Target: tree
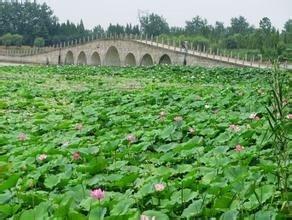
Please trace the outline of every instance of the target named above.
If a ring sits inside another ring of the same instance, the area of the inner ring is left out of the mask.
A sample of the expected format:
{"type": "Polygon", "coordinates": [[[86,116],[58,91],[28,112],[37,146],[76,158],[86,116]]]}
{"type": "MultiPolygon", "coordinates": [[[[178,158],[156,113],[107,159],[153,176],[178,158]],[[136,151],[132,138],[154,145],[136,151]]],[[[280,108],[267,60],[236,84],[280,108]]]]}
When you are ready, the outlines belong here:
{"type": "Polygon", "coordinates": [[[139,25],[134,25],[132,30],[132,34],[136,34],[134,35],[138,34],[136,35],[140,34],[140,30],[139,25]]]}
{"type": "Polygon", "coordinates": [[[292,19],[290,19],[285,23],[284,28],[286,32],[292,32],[292,19]]]}
{"type": "Polygon", "coordinates": [[[224,37],[225,33],[225,29],[224,24],[223,22],[216,21],[215,26],[213,29],[213,36],[217,42],[224,37]]]}
{"type": "MultiPolygon", "coordinates": [[[[265,17],[261,19],[259,24],[260,28],[259,27],[260,35],[261,35],[260,38],[262,42],[261,44],[260,42],[261,47],[258,47],[262,50],[260,51],[272,51],[270,50],[276,51],[277,45],[278,44],[280,39],[279,36],[279,35],[274,27],[273,27],[271,22],[269,18],[265,17]]],[[[277,53],[272,52],[275,54],[277,53]]]]}
{"type": "Polygon", "coordinates": [[[200,17],[201,16],[196,16],[190,21],[186,21],[186,23],[185,30],[187,34],[196,34],[200,35],[207,36],[210,31],[210,28],[207,23],[207,20],[200,17]]]}
{"type": "Polygon", "coordinates": [[[201,50],[202,49],[205,48],[203,47],[207,48],[209,47],[209,43],[210,43],[208,39],[206,37],[199,35],[194,37],[193,36],[192,40],[191,40],[193,44],[199,46],[201,50]]]}
{"type": "Polygon", "coordinates": [[[175,35],[181,35],[185,34],[185,29],[181,27],[171,27],[170,30],[170,34],[175,35]]]}
{"type": "Polygon", "coordinates": [[[54,31],[54,26],[58,23],[57,18],[53,15],[53,11],[45,4],[38,4],[27,1],[22,4],[16,2],[12,3],[8,2],[4,2],[0,4],[0,35],[7,33],[15,33],[19,34],[23,36],[23,43],[31,45],[36,37],[42,37],[46,39],[55,34],[54,31]]]}
{"type": "Polygon", "coordinates": [[[84,27],[83,20],[81,19],[79,24],[77,26],[77,33],[78,33],[80,37],[84,36],[86,32],[84,27]]]}
{"type": "Polygon", "coordinates": [[[125,28],[125,33],[127,34],[131,34],[132,32],[132,25],[131,24],[127,24],[125,28]]]}
{"type": "Polygon", "coordinates": [[[11,46],[12,44],[13,39],[13,35],[10,33],[8,33],[4,35],[0,38],[2,44],[6,46],[7,48],[7,46],[11,46]]]}
{"type": "Polygon", "coordinates": [[[22,45],[23,37],[21,35],[17,34],[11,35],[13,34],[8,33],[4,35],[0,38],[1,43],[7,47],[8,46],[13,46],[11,45],[20,46],[22,45]]]}
{"type": "Polygon", "coordinates": [[[104,32],[104,30],[101,25],[98,25],[93,28],[93,33],[96,34],[103,34],[104,32]]]}
{"type": "Polygon", "coordinates": [[[134,34],[132,35],[138,34],[140,33],[139,26],[137,25],[133,25],[132,27],[132,24],[127,24],[125,28],[124,29],[125,33],[128,34],[134,34]]]}
{"type": "Polygon", "coordinates": [[[249,40],[249,48],[256,49],[261,49],[263,47],[264,43],[264,37],[261,30],[259,29],[256,30],[248,36],[249,40]]]}
{"type": "Polygon", "coordinates": [[[108,35],[109,34],[116,35],[124,34],[125,33],[125,29],[124,26],[118,24],[114,25],[110,24],[107,30],[108,35]]]}
{"type": "Polygon", "coordinates": [[[272,25],[270,19],[266,17],[265,17],[261,19],[259,25],[261,30],[265,33],[270,33],[272,28],[272,25]]]}
{"type": "Polygon", "coordinates": [[[22,36],[18,34],[14,34],[13,36],[12,34],[12,44],[19,47],[22,46],[23,41],[23,37],[22,36]]]}
{"type": "Polygon", "coordinates": [[[238,41],[236,37],[234,36],[230,36],[225,39],[224,40],[224,46],[228,49],[235,49],[239,48],[238,41]]]}
{"type": "Polygon", "coordinates": [[[147,16],[142,16],[140,19],[140,23],[141,29],[143,33],[148,35],[149,36],[156,36],[169,33],[169,26],[167,22],[163,17],[153,13],[147,16]]]}
{"type": "Polygon", "coordinates": [[[44,47],[45,43],[45,40],[41,37],[37,37],[34,41],[34,46],[37,47],[44,47]]]}
{"type": "Polygon", "coordinates": [[[285,23],[284,28],[284,33],[283,31],[284,39],[285,43],[292,43],[292,19],[290,19],[285,23]]]}
{"type": "Polygon", "coordinates": [[[246,19],[246,18],[242,17],[244,16],[240,16],[237,18],[231,18],[231,25],[230,30],[231,34],[236,34],[241,33],[239,34],[244,34],[248,33],[249,28],[249,24],[246,19]]]}

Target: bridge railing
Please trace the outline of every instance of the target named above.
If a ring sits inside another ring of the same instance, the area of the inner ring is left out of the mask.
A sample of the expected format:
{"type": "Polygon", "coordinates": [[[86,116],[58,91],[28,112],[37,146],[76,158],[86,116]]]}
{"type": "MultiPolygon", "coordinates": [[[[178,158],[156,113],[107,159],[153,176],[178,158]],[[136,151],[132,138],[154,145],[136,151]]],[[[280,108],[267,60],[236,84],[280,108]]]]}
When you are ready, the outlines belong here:
{"type": "Polygon", "coordinates": [[[1,49],[0,51],[0,55],[7,56],[14,56],[12,57],[18,56],[16,57],[30,56],[38,54],[46,53],[51,51],[54,50],[50,47],[38,48],[33,47],[31,48],[23,48],[5,49],[1,49]]]}
{"type": "MultiPolygon", "coordinates": [[[[29,56],[39,54],[46,53],[64,48],[74,47],[83,45],[94,41],[101,40],[129,40],[134,41],[152,46],[161,48],[177,52],[185,53],[187,55],[196,56],[211,59],[217,61],[238,65],[250,67],[264,67],[262,68],[272,67],[272,62],[264,62],[261,54],[257,61],[253,55],[249,60],[247,55],[244,56],[244,60],[240,58],[239,54],[233,54],[232,51],[228,53],[224,50],[223,52],[218,49],[214,50],[205,46],[196,45],[193,43],[183,43],[183,41],[178,41],[162,38],[150,36],[143,34],[138,35],[136,34],[112,34],[104,33],[102,34],[94,34],[89,36],[68,41],[60,42],[43,48],[39,48],[13,49],[4,49],[0,50],[0,55],[9,56],[29,56]],[[182,45],[184,44],[184,48],[182,45]]],[[[286,62],[282,64],[282,68],[287,68],[288,64],[286,62]]]]}
{"type": "MultiPolygon", "coordinates": [[[[251,67],[267,68],[272,67],[272,63],[270,62],[263,62],[262,57],[261,55],[260,58],[257,62],[254,55],[251,59],[247,59],[247,55],[245,55],[244,59],[240,59],[239,55],[238,53],[237,56],[234,56],[231,51],[230,53],[224,52],[223,53],[218,50],[212,50],[211,48],[207,49],[206,48],[205,46],[193,45],[194,44],[186,45],[185,43],[185,48],[182,47],[182,42],[171,41],[168,39],[151,38],[149,39],[146,35],[143,39],[143,37],[137,40],[138,41],[142,43],[174,51],[184,53],[188,55],[192,55],[204,58],[206,58],[218,61],[237,65],[251,67]]],[[[283,66],[281,67],[287,68],[287,62],[281,65],[283,66]]]]}
{"type": "MultiPolygon", "coordinates": [[[[258,55],[258,60],[254,55],[248,59],[247,53],[242,60],[238,53],[233,55],[232,51],[228,53],[226,50],[222,52],[218,49],[214,50],[213,51],[211,47],[207,49],[205,46],[195,45],[193,43],[187,44],[187,49],[182,48],[182,41],[176,41],[172,40],[172,42],[168,37],[167,39],[155,37],[155,39],[153,36],[149,37],[146,35],[141,35],[132,39],[142,43],[178,52],[185,53],[188,55],[194,55],[200,57],[211,59],[216,61],[228,63],[240,66],[252,67],[261,68],[272,68],[273,66],[271,60],[265,61],[264,62],[261,54],[258,55]]],[[[289,67],[288,62],[286,61],[280,64],[280,68],[288,69],[289,67]]]]}

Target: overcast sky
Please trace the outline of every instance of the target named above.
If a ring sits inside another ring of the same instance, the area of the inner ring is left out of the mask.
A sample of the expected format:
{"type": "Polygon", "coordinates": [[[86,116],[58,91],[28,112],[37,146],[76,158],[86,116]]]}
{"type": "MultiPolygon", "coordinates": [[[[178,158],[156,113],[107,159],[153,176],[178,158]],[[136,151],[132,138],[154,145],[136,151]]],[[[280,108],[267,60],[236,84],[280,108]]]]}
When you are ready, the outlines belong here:
{"type": "Polygon", "coordinates": [[[138,23],[138,11],[150,12],[154,12],[165,17],[170,26],[184,26],[186,20],[190,20],[194,16],[199,15],[207,19],[212,25],[217,21],[222,21],[226,25],[230,25],[230,18],[242,15],[247,18],[252,25],[258,26],[259,20],[263,17],[269,17],[276,28],[282,29],[284,24],[288,19],[292,19],[292,0],[36,0],[39,2],[45,2],[52,7],[57,16],[62,22],[68,19],[76,23],[82,18],[86,28],[91,28],[100,23],[103,27],[107,27],[110,23],[117,24],[115,23],[123,24],[130,23],[134,24],[138,23]]]}

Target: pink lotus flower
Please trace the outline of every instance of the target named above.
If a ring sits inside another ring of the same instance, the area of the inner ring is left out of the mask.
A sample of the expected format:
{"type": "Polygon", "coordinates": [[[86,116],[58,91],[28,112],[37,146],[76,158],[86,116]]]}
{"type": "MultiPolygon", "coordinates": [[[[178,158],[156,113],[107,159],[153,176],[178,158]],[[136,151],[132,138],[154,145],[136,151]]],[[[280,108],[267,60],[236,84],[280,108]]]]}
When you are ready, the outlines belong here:
{"type": "Polygon", "coordinates": [[[75,129],[80,131],[81,130],[83,129],[83,124],[80,123],[75,125],[75,129]]]}
{"type": "Polygon", "coordinates": [[[289,114],[285,117],[290,120],[291,118],[292,120],[292,114],[289,114]]]}
{"type": "Polygon", "coordinates": [[[24,141],[28,139],[27,138],[26,134],[22,133],[21,132],[18,136],[18,140],[20,141],[24,141]]]}
{"type": "Polygon", "coordinates": [[[38,158],[38,160],[43,161],[47,159],[47,155],[45,154],[41,154],[38,158]]]}
{"type": "Polygon", "coordinates": [[[234,132],[238,132],[242,129],[237,125],[232,124],[232,125],[229,126],[229,129],[234,132]]]}
{"type": "Polygon", "coordinates": [[[260,117],[256,114],[258,113],[251,113],[249,117],[249,119],[256,120],[260,120],[260,117]]]}
{"type": "Polygon", "coordinates": [[[236,152],[240,152],[244,150],[244,147],[241,145],[236,145],[235,150],[236,152]]]}
{"type": "Polygon", "coordinates": [[[72,156],[72,159],[76,161],[77,160],[81,159],[81,156],[80,152],[74,152],[72,156]]]}
{"type": "Polygon", "coordinates": [[[135,143],[137,141],[136,136],[132,134],[128,134],[126,139],[128,139],[126,140],[130,143],[135,143]]]}
{"type": "Polygon", "coordinates": [[[101,200],[105,198],[105,191],[104,191],[99,188],[100,189],[95,189],[90,192],[92,193],[90,193],[92,198],[96,199],[101,200]]]}
{"type": "Polygon", "coordinates": [[[176,116],[174,119],[175,122],[182,122],[183,121],[183,117],[181,116],[176,116]]]}
{"type": "Polygon", "coordinates": [[[157,192],[160,192],[164,190],[165,188],[164,184],[160,183],[156,184],[155,183],[154,187],[157,192]]]}

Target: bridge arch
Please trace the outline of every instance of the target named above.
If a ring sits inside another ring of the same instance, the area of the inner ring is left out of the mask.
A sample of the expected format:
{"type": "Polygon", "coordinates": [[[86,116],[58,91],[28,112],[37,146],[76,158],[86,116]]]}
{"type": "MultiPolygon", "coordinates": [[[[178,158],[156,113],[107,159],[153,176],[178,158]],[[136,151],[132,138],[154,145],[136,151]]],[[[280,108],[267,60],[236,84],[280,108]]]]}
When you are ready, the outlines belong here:
{"type": "Polygon", "coordinates": [[[136,66],[136,59],[133,53],[128,53],[125,59],[125,65],[128,66],[136,66]]]}
{"type": "Polygon", "coordinates": [[[65,63],[66,65],[70,65],[74,64],[74,59],[73,52],[72,51],[68,51],[66,54],[65,59],[65,63]]]}
{"type": "Polygon", "coordinates": [[[142,58],[140,64],[142,66],[150,66],[154,64],[153,60],[150,54],[145,54],[142,58]]]}
{"type": "Polygon", "coordinates": [[[170,58],[169,55],[165,54],[164,55],[163,54],[159,60],[159,64],[162,65],[171,65],[172,63],[170,58]]]}
{"type": "Polygon", "coordinates": [[[105,54],[104,65],[109,66],[120,66],[121,64],[120,56],[118,51],[116,47],[112,46],[107,50],[106,56],[105,54]]]}
{"type": "Polygon", "coordinates": [[[91,63],[89,64],[96,66],[101,65],[101,61],[100,56],[97,52],[94,52],[91,56],[91,63]]]}
{"type": "Polygon", "coordinates": [[[77,60],[77,64],[80,65],[86,65],[87,63],[87,59],[86,54],[82,51],[81,51],[78,56],[77,60]]]}

